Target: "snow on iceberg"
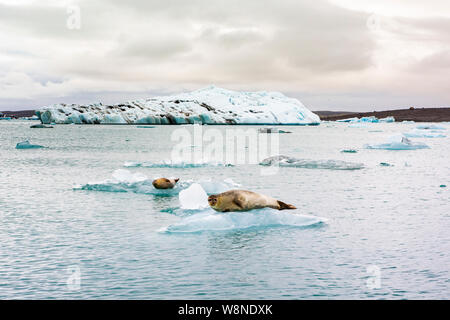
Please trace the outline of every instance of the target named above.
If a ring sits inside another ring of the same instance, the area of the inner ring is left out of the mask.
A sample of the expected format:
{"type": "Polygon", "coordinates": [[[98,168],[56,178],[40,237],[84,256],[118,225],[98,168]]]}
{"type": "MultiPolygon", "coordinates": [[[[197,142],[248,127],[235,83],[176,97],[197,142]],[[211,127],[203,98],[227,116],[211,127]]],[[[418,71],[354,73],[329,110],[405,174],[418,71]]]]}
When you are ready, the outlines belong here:
{"type": "Polygon", "coordinates": [[[137,100],[115,105],[105,105],[101,103],[85,105],[71,104],[73,105],[59,104],[43,107],[36,111],[41,122],[46,124],[50,123],[67,124],[71,123],[84,124],[192,124],[196,123],[209,124],[279,124],[316,125],[320,123],[320,117],[308,109],[297,99],[289,98],[278,92],[238,92],[219,88],[214,86],[188,93],[137,100]]]}
{"type": "Polygon", "coordinates": [[[209,206],[208,201],[208,195],[199,183],[194,183],[186,189],[182,190],[179,194],[179,198],[181,209],[192,210],[206,209],[209,206]]]}
{"type": "Polygon", "coordinates": [[[260,162],[260,165],[267,166],[295,167],[297,168],[320,169],[343,170],[356,170],[364,168],[364,164],[360,163],[355,163],[338,160],[319,160],[301,159],[280,155],[267,158],[260,162]]]}
{"type": "Polygon", "coordinates": [[[257,228],[278,227],[284,226],[291,227],[306,227],[319,226],[327,221],[325,218],[303,215],[266,208],[243,212],[216,213],[213,209],[209,208],[200,212],[191,215],[184,218],[179,222],[166,228],[161,229],[160,232],[173,233],[191,233],[209,231],[223,231],[239,229],[257,228]]]}
{"type": "MultiPolygon", "coordinates": [[[[156,175],[152,178],[148,178],[148,177],[139,173],[131,173],[129,170],[119,169],[112,174],[112,179],[108,179],[98,182],[93,182],[82,185],[74,186],[74,190],[100,191],[105,192],[130,192],[142,194],[149,194],[161,196],[175,196],[179,194],[181,190],[188,188],[193,182],[192,180],[179,181],[173,189],[156,189],[152,184],[153,180],[160,177],[156,175]]],[[[226,179],[223,181],[214,181],[210,179],[200,179],[198,182],[208,194],[220,193],[235,187],[240,186],[230,179],[226,179]]]]}
{"type": "Polygon", "coordinates": [[[406,137],[402,134],[398,134],[390,137],[387,141],[387,142],[381,144],[365,145],[365,148],[370,149],[375,149],[396,150],[411,150],[429,148],[426,144],[418,142],[413,142],[406,137]]]}

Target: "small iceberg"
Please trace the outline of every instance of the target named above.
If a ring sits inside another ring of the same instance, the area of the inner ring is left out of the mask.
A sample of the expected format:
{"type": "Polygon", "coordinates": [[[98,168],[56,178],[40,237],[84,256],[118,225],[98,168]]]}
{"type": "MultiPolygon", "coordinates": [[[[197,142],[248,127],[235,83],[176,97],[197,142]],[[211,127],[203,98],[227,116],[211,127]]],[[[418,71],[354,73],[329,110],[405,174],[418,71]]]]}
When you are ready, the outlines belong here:
{"type": "MultiPolygon", "coordinates": [[[[175,196],[179,194],[181,190],[186,189],[195,182],[191,180],[182,180],[177,183],[173,189],[156,189],[152,183],[155,178],[161,177],[161,175],[156,175],[152,178],[150,178],[145,175],[138,173],[131,173],[130,171],[122,169],[117,169],[112,175],[113,178],[98,182],[92,182],[82,185],[78,185],[72,188],[75,190],[97,191],[104,192],[128,192],[142,194],[149,194],[159,196],[175,196]]],[[[204,190],[209,194],[219,193],[241,186],[230,179],[226,179],[222,181],[214,181],[210,179],[200,179],[197,183],[201,185],[204,190]]]]}
{"type": "Polygon", "coordinates": [[[280,155],[267,158],[260,162],[260,165],[267,166],[295,167],[298,168],[319,169],[342,170],[358,170],[364,168],[364,164],[360,163],[355,163],[338,160],[319,160],[301,159],[280,155]]]}
{"type": "Polygon", "coordinates": [[[418,142],[413,142],[403,135],[402,134],[398,134],[390,137],[387,142],[381,144],[365,145],[365,148],[370,149],[375,149],[396,150],[409,150],[422,149],[429,148],[426,144],[418,142]]]}
{"type": "Polygon", "coordinates": [[[358,122],[359,120],[359,118],[355,117],[353,118],[342,119],[335,121],[338,122],[346,123],[353,122],[358,122]]]}
{"type": "Polygon", "coordinates": [[[314,216],[303,215],[266,208],[243,212],[216,213],[213,209],[209,208],[198,213],[193,214],[184,218],[179,222],[166,228],[161,229],[160,232],[171,233],[193,233],[209,231],[224,231],[255,228],[286,227],[299,227],[303,228],[310,227],[319,226],[325,223],[327,219],[314,216]]]}
{"type": "Polygon", "coordinates": [[[337,121],[337,122],[356,123],[391,123],[395,122],[395,118],[391,116],[389,116],[385,118],[378,119],[378,118],[374,116],[370,116],[368,117],[362,117],[360,118],[356,117],[338,120],[337,121]]]}
{"type": "Polygon", "coordinates": [[[262,128],[258,129],[258,132],[261,133],[293,133],[289,131],[285,131],[281,129],[275,128],[262,128]]]}
{"type": "Polygon", "coordinates": [[[50,126],[42,124],[36,124],[29,127],[32,128],[55,128],[52,126],[50,126]]]}
{"type": "Polygon", "coordinates": [[[382,162],[378,165],[386,167],[394,166],[390,164],[385,162],[382,162]]]}
{"type": "Polygon", "coordinates": [[[438,125],[434,124],[421,124],[416,126],[417,129],[430,130],[445,130],[447,129],[443,126],[438,125]]]}
{"type": "Polygon", "coordinates": [[[442,131],[438,130],[414,129],[412,130],[404,133],[405,136],[409,138],[443,138],[447,136],[443,134],[442,135],[442,131]]]}
{"type": "Polygon", "coordinates": [[[379,119],[379,122],[382,123],[393,123],[395,122],[395,118],[391,116],[388,117],[379,119]]]}
{"type": "Polygon", "coordinates": [[[45,147],[40,145],[32,144],[28,141],[24,141],[16,144],[16,149],[34,149],[45,148],[45,147]]]}

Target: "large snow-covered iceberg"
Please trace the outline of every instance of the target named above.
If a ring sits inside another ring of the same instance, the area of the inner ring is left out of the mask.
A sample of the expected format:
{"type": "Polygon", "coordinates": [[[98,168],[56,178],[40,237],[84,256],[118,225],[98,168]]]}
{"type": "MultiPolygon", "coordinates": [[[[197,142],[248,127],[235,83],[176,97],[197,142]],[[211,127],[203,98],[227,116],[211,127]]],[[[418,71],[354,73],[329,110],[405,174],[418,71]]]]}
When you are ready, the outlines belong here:
{"type": "Polygon", "coordinates": [[[73,105],[59,104],[40,108],[36,113],[42,123],[68,124],[72,123],[81,124],[190,124],[194,123],[213,124],[282,124],[305,125],[316,125],[320,123],[320,117],[308,109],[297,99],[289,98],[278,92],[238,92],[211,86],[206,88],[188,93],[137,100],[115,105],[104,105],[100,103],[85,105],[71,104],[73,105]]]}

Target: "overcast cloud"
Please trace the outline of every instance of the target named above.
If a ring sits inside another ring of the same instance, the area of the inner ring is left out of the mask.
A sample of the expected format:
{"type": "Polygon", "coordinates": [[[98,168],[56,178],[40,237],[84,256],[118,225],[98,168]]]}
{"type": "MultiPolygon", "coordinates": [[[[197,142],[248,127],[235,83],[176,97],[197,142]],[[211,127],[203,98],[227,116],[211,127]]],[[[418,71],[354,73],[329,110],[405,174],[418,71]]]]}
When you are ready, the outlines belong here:
{"type": "Polygon", "coordinates": [[[257,0],[192,0],[141,0],[135,1],[101,0],[60,1],[50,0],[0,0],[0,110],[14,110],[32,108],[57,102],[82,103],[101,101],[108,103],[196,89],[212,84],[231,89],[252,91],[257,90],[279,91],[298,98],[312,110],[376,110],[414,106],[450,106],[449,74],[450,70],[450,2],[438,0],[357,1],[343,0],[281,0],[268,2],[257,0]],[[81,28],[73,27],[80,9],[81,28]]]}

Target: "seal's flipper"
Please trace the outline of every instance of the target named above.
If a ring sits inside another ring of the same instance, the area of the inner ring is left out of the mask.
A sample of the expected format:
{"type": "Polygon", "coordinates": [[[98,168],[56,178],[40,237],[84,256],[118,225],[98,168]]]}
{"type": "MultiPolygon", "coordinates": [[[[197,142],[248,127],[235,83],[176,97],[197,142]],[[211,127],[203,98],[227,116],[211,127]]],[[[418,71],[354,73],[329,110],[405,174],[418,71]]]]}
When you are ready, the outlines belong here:
{"type": "Polygon", "coordinates": [[[277,203],[278,201],[279,206],[279,210],[292,209],[298,209],[294,206],[289,204],[287,204],[283,202],[278,200],[277,203]]]}
{"type": "Polygon", "coordinates": [[[231,201],[238,207],[241,209],[245,208],[244,207],[244,205],[242,201],[240,200],[242,199],[236,198],[231,201]]]}

